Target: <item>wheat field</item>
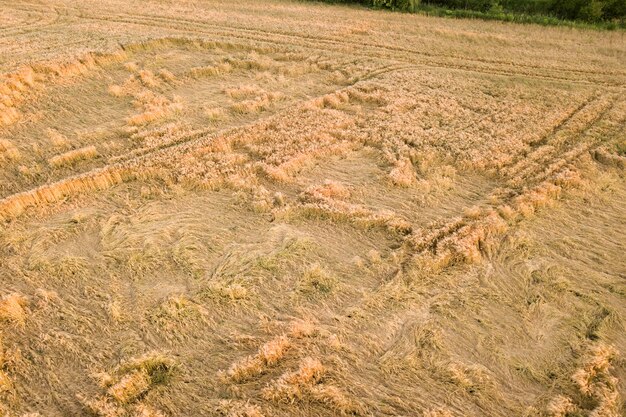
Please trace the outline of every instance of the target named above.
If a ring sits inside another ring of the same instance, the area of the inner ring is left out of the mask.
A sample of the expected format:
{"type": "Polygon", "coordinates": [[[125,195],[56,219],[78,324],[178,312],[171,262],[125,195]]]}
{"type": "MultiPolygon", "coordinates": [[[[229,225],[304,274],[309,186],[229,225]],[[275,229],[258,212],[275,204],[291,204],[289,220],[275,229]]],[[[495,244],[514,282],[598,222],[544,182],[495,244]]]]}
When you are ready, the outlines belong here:
{"type": "Polygon", "coordinates": [[[626,39],[623,33],[446,19],[323,4],[278,0],[128,1],[0,0],[0,412],[6,417],[343,416],[409,416],[440,417],[489,416],[617,417],[626,415],[626,39]]]}

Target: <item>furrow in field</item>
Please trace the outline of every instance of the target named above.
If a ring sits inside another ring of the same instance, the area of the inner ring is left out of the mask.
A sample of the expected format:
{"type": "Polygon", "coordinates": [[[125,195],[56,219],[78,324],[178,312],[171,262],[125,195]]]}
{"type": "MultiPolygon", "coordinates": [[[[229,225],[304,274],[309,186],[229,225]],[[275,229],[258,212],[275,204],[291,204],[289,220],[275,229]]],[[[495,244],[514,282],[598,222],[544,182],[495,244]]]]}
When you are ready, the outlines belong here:
{"type": "MultiPolygon", "coordinates": [[[[521,76],[540,79],[570,82],[580,84],[615,86],[622,85],[618,80],[612,81],[587,79],[582,79],[578,76],[568,76],[545,74],[514,70],[520,66],[516,64],[508,68],[498,68],[480,67],[474,64],[483,62],[478,60],[472,65],[472,60],[465,57],[439,55],[393,47],[355,43],[351,54],[365,56],[370,58],[387,59],[421,65],[426,67],[452,69],[480,73],[508,76],[521,76]],[[436,63],[435,59],[452,59],[452,62],[442,61],[436,63]],[[408,55],[422,58],[409,58],[408,55]]],[[[204,35],[214,35],[240,39],[292,45],[309,49],[322,49],[327,52],[332,47],[338,52],[344,52],[348,41],[334,41],[330,39],[318,39],[311,41],[306,37],[279,34],[265,32],[249,31],[238,29],[241,33],[235,34],[232,28],[223,28],[212,25],[207,28],[192,28],[182,25],[173,29],[170,24],[159,21],[137,19],[133,16],[127,15],[119,16],[113,15],[105,17],[82,15],[87,19],[110,21],[150,26],[164,27],[190,33],[200,33],[204,35]],[[320,43],[328,44],[325,48],[320,48],[320,43]],[[280,39],[275,39],[276,35],[280,39]]],[[[590,72],[586,75],[598,74],[595,72],[590,72]]],[[[567,72],[567,70],[557,70],[557,72],[567,72]]],[[[610,74],[618,77],[622,74],[610,74]]],[[[494,64],[488,61],[489,65],[494,64]]]]}

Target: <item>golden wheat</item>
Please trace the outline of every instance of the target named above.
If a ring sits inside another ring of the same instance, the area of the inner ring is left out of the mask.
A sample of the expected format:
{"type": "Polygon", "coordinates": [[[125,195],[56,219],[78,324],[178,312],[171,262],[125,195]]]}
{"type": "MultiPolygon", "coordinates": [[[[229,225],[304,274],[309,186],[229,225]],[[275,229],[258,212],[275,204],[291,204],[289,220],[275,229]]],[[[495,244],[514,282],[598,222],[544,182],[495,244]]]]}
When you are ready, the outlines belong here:
{"type": "Polygon", "coordinates": [[[260,347],[257,354],[245,358],[233,364],[226,372],[227,377],[231,379],[235,382],[242,382],[263,372],[266,367],[270,367],[276,364],[286,353],[290,346],[290,341],[284,336],[280,336],[266,343],[260,347]]]}
{"type": "Polygon", "coordinates": [[[73,150],[53,157],[48,160],[49,164],[54,167],[60,167],[74,164],[80,161],[92,159],[98,156],[98,152],[95,146],[89,146],[82,148],[73,150]]]}
{"type": "Polygon", "coordinates": [[[3,296],[0,300],[0,320],[15,323],[20,325],[24,325],[27,314],[28,299],[19,293],[14,293],[3,296]]]}
{"type": "Polygon", "coordinates": [[[483,415],[614,416],[624,414],[623,363],[616,348],[623,345],[624,198],[626,100],[623,93],[626,46],[619,33],[439,18],[302,2],[259,0],[246,2],[186,1],[172,5],[144,4],[141,11],[119,0],[75,2],[59,0],[54,4],[14,1],[2,8],[0,91],[0,276],[5,290],[0,300],[0,413],[7,416],[74,415],[161,417],[172,415],[270,416],[393,415],[442,416],[483,415]]]}
{"type": "Polygon", "coordinates": [[[299,367],[296,371],[286,373],[281,376],[269,386],[263,390],[263,397],[269,400],[273,401],[291,403],[302,398],[304,394],[304,390],[309,386],[319,382],[325,371],[320,361],[307,357],[300,362],[299,367]]]}

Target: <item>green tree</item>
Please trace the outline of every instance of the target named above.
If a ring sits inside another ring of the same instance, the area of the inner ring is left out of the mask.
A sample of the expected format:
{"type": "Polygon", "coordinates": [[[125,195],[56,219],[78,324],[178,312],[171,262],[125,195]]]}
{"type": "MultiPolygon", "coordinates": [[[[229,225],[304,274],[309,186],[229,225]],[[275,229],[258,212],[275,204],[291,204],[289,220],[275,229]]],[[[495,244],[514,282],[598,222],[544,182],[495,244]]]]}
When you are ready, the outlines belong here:
{"type": "Polygon", "coordinates": [[[591,0],[586,4],[579,10],[577,18],[585,21],[596,22],[601,20],[603,16],[603,11],[604,3],[600,1],[595,0],[591,0]]]}
{"type": "Polygon", "coordinates": [[[395,10],[412,11],[412,12],[416,11],[419,4],[421,0],[373,0],[373,5],[377,7],[390,9],[395,10]]]}

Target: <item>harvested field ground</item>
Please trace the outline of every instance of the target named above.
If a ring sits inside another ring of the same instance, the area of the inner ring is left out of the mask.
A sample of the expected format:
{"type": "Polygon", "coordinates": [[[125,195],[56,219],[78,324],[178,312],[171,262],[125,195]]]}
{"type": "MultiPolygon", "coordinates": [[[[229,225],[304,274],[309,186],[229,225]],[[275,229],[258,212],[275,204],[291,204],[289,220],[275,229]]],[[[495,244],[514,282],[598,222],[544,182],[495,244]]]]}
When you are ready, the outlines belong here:
{"type": "Polygon", "coordinates": [[[616,417],[626,415],[626,39],[623,34],[425,17],[311,3],[280,1],[119,1],[0,1],[0,413],[6,416],[232,416],[561,416],[616,417]]]}

